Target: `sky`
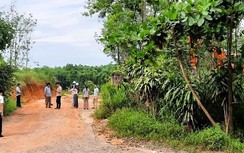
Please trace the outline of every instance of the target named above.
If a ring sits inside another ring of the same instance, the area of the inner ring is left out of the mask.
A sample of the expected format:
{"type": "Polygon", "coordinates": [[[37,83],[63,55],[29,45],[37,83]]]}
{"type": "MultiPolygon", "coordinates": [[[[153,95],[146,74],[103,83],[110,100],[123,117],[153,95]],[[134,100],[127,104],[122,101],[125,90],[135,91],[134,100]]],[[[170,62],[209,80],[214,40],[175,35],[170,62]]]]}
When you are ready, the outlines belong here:
{"type": "MultiPolygon", "coordinates": [[[[16,11],[21,14],[27,13],[27,14],[31,13],[34,19],[37,19],[37,25],[32,35],[32,40],[36,42],[32,47],[30,51],[30,67],[38,67],[47,66],[51,67],[64,66],[67,64],[79,64],[83,65],[96,66],[105,65],[111,63],[112,59],[103,53],[103,49],[102,45],[98,43],[95,39],[95,34],[101,34],[102,23],[96,16],[88,17],[82,16],[82,12],[84,12],[85,8],[86,0],[15,0],[16,11]]],[[[12,0],[0,0],[0,6],[10,7],[12,0]]]]}

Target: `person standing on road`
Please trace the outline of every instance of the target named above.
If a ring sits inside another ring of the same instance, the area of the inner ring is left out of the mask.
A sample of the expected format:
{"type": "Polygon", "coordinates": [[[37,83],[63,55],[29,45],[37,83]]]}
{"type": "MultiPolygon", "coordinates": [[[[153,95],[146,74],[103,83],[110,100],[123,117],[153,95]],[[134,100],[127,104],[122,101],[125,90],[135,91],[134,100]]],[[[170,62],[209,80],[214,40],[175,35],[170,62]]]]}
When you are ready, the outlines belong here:
{"type": "Polygon", "coordinates": [[[74,105],[74,96],[72,91],[73,89],[76,85],[76,81],[73,81],[72,84],[70,91],[72,92],[72,107],[76,107],[74,105]]]}
{"type": "Polygon", "coordinates": [[[60,109],[61,107],[61,100],[62,88],[59,82],[56,82],[57,89],[55,90],[56,92],[56,108],[54,109],[60,109]]]}
{"type": "Polygon", "coordinates": [[[78,108],[78,90],[76,85],[74,86],[73,87],[70,91],[72,92],[73,98],[73,107],[78,108]]]}
{"type": "Polygon", "coordinates": [[[50,83],[48,82],[45,87],[44,89],[44,93],[45,99],[46,108],[51,108],[51,92],[50,83]]]}
{"type": "Polygon", "coordinates": [[[84,109],[88,109],[89,107],[88,101],[89,99],[89,93],[90,91],[87,85],[85,85],[85,89],[84,87],[83,91],[84,105],[84,109]]]}
{"type": "Polygon", "coordinates": [[[97,109],[98,98],[99,90],[95,84],[94,88],[94,92],[93,103],[93,108],[97,109]]]}
{"type": "Polygon", "coordinates": [[[21,86],[19,82],[16,87],[16,105],[17,107],[21,107],[21,86]]]}
{"type": "Polygon", "coordinates": [[[0,91],[0,137],[3,137],[2,132],[2,121],[4,110],[4,102],[3,91],[0,91]]]}

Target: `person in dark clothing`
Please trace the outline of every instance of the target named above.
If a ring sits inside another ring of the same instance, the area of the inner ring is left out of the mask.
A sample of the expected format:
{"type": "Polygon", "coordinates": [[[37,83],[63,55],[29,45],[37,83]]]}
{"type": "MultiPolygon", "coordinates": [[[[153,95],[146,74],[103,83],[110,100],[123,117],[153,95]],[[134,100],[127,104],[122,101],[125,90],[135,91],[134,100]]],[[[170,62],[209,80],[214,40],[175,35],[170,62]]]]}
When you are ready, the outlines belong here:
{"type": "Polygon", "coordinates": [[[16,97],[17,101],[16,99],[16,105],[17,107],[21,107],[21,87],[19,82],[16,87],[16,97]]]}
{"type": "Polygon", "coordinates": [[[0,137],[3,137],[2,132],[2,120],[3,114],[4,110],[3,112],[4,108],[4,100],[3,93],[4,92],[0,91],[0,137]]]}

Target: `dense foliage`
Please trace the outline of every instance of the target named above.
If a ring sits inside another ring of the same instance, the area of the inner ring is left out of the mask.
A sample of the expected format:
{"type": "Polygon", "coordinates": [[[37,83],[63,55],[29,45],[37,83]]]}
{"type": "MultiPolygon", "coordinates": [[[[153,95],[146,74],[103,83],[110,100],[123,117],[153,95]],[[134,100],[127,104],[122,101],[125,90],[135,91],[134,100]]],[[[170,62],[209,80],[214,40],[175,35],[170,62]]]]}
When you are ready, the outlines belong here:
{"type": "Polygon", "coordinates": [[[3,21],[0,15],[0,37],[1,35],[0,40],[0,52],[1,50],[0,54],[2,57],[2,54],[3,50],[10,46],[10,43],[13,37],[14,29],[10,26],[12,25],[7,24],[4,20],[3,21]]]}
{"type": "Polygon", "coordinates": [[[93,66],[77,65],[67,64],[66,66],[62,67],[58,67],[52,68],[48,67],[36,68],[33,69],[34,72],[41,74],[42,77],[45,77],[44,81],[49,82],[50,82],[54,79],[52,78],[56,79],[53,81],[59,81],[64,89],[70,88],[73,82],[74,81],[78,83],[80,88],[83,89],[84,85],[87,84],[91,90],[92,91],[94,84],[100,86],[104,84],[109,81],[110,77],[112,71],[116,69],[116,66],[111,64],[112,65],[97,66],[93,66]]]}
{"type": "Polygon", "coordinates": [[[0,58],[0,70],[1,74],[0,81],[0,90],[2,90],[4,94],[3,93],[5,104],[4,110],[5,108],[4,115],[7,115],[15,109],[15,104],[13,107],[13,103],[10,100],[10,93],[15,83],[14,78],[14,73],[15,71],[12,66],[9,65],[0,58]]]}
{"type": "MultiPolygon", "coordinates": [[[[241,103],[243,98],[243,79],[241,71],[242,69],[243,58],[239,57],[233,57],[233,30],[238,28],[243,17],[243,3],[239,0],[235,1],[225,0],[206,0],[168,1],[164,0],[160,1],[111,1],[97,0],[87,2],[88,14],[99,13],[100,17],[105,19],[103,30],[98,39],[104,46],[104,52],[112,57],[122,68],[128,79],[143,102],[150,103],[150,108],[155,115],[164,110],[174,112],[181,122],[190,124],[193,128],[209,126],[209,123],[216,126],[216,122],[224,122],[226,130],[233,130],[233,104],[241,103]],[[213,48],[223,48],[227,55],[223,61],[223,66],[219,67],[217,58],[212,58],[213,48]],[[197,61],[194,66],[192,59],[197,61]],[[235,69],[232,68],[235,63],[235,69]]],[[[235,39],[238,45],[242,33],[240,31],[235,35],[235,39]]],[[[240,52],[243,44],[235,46],[235,52],[240,52]]]]}
{"type": "Polygon", "coordinates": [[[0,75],[1,73],[0,80],[0,90],[4,93],[3,95],[5,99],[5,108],[4,115],[8,115],[9,113],[14,111],[15,107],[12,102],[10,102],[9,98],[11,90],[14,84],[14,71],[15,71],[13,67],[4,61],[3,57],[3,53],[5,49],[9,47],[14,36],[14,30],[11,26],[11,25],[6,22],[6,21],[2,19],[1,15],[1,11],[0,13],[0,75]]]}
{"type": "MultiPolygon", "coordinates": [[[[222,128],[226,133],[230,132],[243,133],[243,118],[240,112],[243,111],[244,102],[243,83],[244,85],[243,73],[244,57],[240,56],[243,51],[243,33],[241,25],[244,13],[244,5],[241,0],[185,0],[181,1],[167,0],[152,1],[148,0],[125,0],[88,0],[86,15],[92,15],[96,13],[103,19],[104,23],[102,34],[96,39],[104,45],[104,53],[110,56],[117,62],[121,69],[130,86],[127,90],[130,90],[128,98],[131,103],[136,104],[131,106],[138,108],[144,108],[148,113],[158,120],[163,121],[172,116],[190,129],[194,131],[208,127],[212,125],[217,126],[219,122],[222,128]]],[[[214,145],[214,148],[219,149],[218,145],[214,145]]],[[[108,96],[104,97],[106,101],[108,96]]],[[[243,137],[239,135],[242,140],[243,137]]]]}

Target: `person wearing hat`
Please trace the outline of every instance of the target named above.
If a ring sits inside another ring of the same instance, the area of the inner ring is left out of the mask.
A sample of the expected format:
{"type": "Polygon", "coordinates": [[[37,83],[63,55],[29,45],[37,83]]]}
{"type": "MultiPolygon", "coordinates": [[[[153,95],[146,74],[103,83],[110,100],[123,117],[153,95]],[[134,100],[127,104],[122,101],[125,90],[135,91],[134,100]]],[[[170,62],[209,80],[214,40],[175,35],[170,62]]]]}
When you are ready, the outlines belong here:
{"type": "Polygon", "coordinates": [[[74,81],[73,80],[72,85],[70,90],[72,94],[72,107],[75,107],[74,104],[75,106],[74,95],[73,93],[75,92],[72,92],[73,89],[76,85],[76,81],[74,81]]]}
{"type": "Polygon", "coordinates": [[[78,92],[76,84],[74,87],[73,85],[73,87],[70,91],[72,92],[72,96],[73,106],[74,108],[78,108],[78,92]]]}
{"type": "Polygon", "coordinates": [[[3,137],[2,132],[2,120],[4,109],[4,100],[3,93],[4,92],[0,91],[0,137],[3,137]]]}
{"type": "Polygon", "coordinates": [[[16,87],[16,105],[17,107],[21,107],[21,86],[19,82],[16,87]]]}

